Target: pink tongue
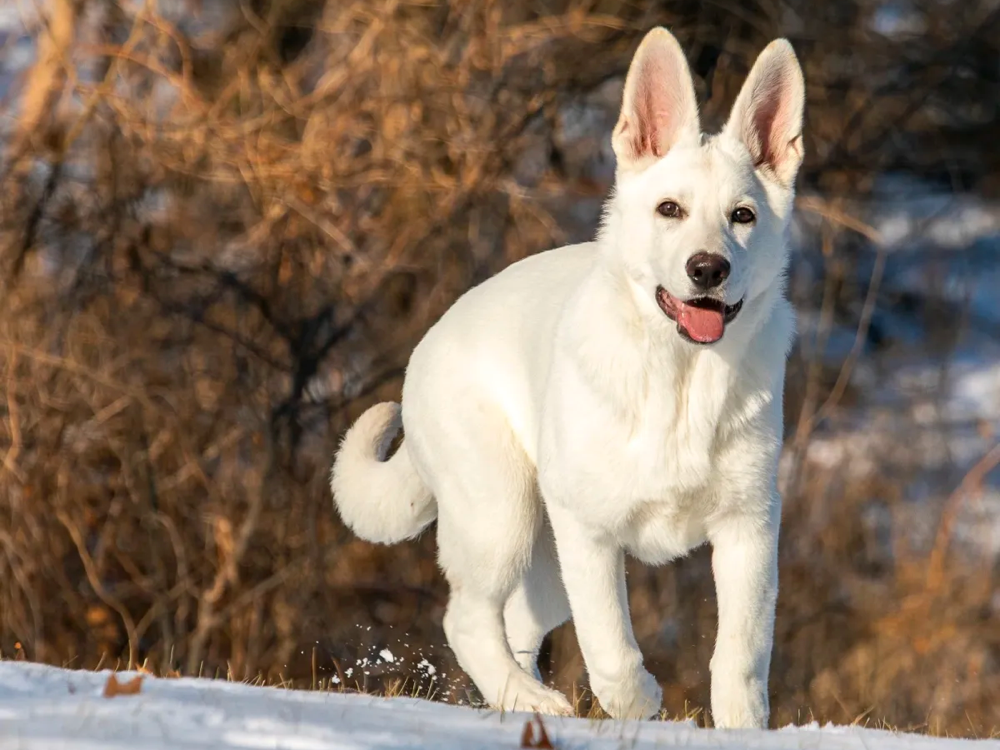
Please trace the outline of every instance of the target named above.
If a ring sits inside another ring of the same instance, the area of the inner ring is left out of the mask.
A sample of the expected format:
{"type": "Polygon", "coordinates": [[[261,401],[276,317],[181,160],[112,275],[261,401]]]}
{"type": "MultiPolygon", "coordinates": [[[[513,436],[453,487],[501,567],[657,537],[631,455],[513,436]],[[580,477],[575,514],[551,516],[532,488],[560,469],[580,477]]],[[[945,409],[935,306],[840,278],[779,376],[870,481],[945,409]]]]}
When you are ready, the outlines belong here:
{"type": "Polygon", "coordinates": [[[691,338],[700,343],[711,343],[720,340],[724,331],[724,316],[722,312],[714,310],[696,307],[680,302],[677,319],[678,324],[683,327],[691,338]]]}

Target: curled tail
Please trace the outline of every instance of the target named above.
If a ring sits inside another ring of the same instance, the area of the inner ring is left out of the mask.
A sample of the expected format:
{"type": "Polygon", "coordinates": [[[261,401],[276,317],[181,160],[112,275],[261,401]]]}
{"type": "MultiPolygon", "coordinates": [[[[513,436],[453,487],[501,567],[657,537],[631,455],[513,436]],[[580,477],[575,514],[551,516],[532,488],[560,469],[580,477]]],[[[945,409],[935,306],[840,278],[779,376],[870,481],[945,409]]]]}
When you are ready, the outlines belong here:
{"type": "Polygon", "coordinates": [[[401,409],[398,403],[384,402],[367,409],[347,432],[336,455],[331,474],[331,487],[335,505],[345,523],[360,537],[373,542],[391,544],[416,536],[436,518],[437,510],[433,496],[417,474],[404,442],[391,458],[384,460],[392,441],[401,428],[401,409]]]}

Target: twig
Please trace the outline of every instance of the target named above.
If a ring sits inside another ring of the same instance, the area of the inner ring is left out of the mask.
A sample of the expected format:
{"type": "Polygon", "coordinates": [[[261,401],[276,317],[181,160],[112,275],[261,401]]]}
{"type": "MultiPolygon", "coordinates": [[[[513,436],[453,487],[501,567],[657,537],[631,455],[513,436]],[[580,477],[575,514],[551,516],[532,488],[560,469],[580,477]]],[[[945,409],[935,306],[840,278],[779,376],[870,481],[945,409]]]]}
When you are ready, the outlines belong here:
{"type": "Polygon", "coordinates": [[[943,585],[945,562],[950,545],[952,529],[962,501],[968,497],[981,492],[983,481],[988,474],[1000,464],[1000,443],[998,443],[979,460],[967,473],[956,490],[949,496],[945,502],[927,567],[927,588],[931,591],[939,591],[943,585]]]}
{"type": "Polygon", "coordinates": [[[76,548],[90,586],[105,605],[117,612],[125,628],[128,640],[129,656],[128,664],[130,669],[138,663],[138,651],[139,641],[134,620],[124,604],[107,590],[103,584],[77,525],[70,518],[62,509],[57,509],[55,513],[56,517],[69,534],[76,548]]]}

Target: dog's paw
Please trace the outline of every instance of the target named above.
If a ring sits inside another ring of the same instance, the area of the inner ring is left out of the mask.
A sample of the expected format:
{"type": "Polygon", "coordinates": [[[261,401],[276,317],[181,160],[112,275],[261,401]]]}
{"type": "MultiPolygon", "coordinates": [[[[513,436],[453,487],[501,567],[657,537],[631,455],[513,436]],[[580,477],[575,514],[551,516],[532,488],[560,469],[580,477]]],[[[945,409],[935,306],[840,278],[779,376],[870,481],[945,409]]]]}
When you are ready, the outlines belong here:
{"type": "Polygon", "coordinates": [[[538,697],[531,706],[531,710],[542,714],[556,716],[573,716],[575,712],[566,697],[557,691],[546,689],[547,693],[538,697]]]}
{"type": "Polygon", "coordinates": [[[502,700],[498,702],[498,707],[510,711],[525,711],[536,712],[547,715],[570,716],[574,714],[574,710],[564,695],[557,691],[549,688],[536,681],[519,669],[508,681],[502,700]]]}
{"type": "Polygon", "coordinates": [[[653,676],[643,668],[633,678],[610,686],[592,686],[602,708],[614,719],[644,719],[656,716],[660,711],[662,699],[662,691],[653,676]]]}
{"type": "Polygon", "coordinates": [[[752,728],[767,729],[769,713],[768,697],[765,689],[758,680],[751,679],[727,683],[715,683],[712,688],[712,718],[716,728],[752,728]]]}

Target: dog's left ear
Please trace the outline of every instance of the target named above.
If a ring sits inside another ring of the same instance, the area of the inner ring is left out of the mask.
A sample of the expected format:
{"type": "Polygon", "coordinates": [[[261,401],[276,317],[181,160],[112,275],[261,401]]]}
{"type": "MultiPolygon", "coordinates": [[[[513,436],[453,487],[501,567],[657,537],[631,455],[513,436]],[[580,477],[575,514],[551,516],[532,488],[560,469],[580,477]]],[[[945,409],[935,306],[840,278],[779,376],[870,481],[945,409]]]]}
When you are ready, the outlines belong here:
{"type": "Polygon", "coordinates": [[[805,92],[802,72],[791,44],[786,39],[777,39],[769,44],[759,55],[737,99],[724,132],[744,143],[757,167],[771,173],[776,180],[787,187],[791,187],[803,159],[802,126],[805,92]]]}

